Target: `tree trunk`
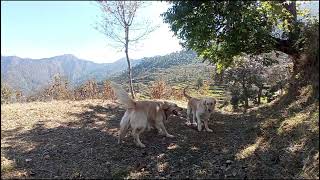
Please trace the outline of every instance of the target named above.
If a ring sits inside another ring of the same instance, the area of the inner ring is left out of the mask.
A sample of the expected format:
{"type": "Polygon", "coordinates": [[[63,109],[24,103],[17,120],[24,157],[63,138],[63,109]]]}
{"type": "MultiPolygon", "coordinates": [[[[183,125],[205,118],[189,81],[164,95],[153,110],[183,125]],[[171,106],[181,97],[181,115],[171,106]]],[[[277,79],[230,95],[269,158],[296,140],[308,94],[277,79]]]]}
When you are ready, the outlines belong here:
{"type": "Polygon", "coordinates": [[[131,66],[129,57],[128,53],[128,49],[129,39],[128,40],[129,34],[129,29],[128,25],[125,29],[125,50],[126,58],[128,65],[128,69],[129,83],[131,95],[133,99],[135,99],[133,87],[132,77],[131,66]]]}
{"type": "Polygon", "coordinates": [[[245,110],[248,109],[249,106],[248,97],[247,87],[245,86],[246,80],[245,82],[245,78],[243,78],[242,84],[244,95],[245,106],[245,110]]]}
{"type": "Polygon", "coordinates": [[[259,87],[258,95],[258,99],[257,102],[259,106],[261,103],[262,89],[262,87],[259,87]]]}

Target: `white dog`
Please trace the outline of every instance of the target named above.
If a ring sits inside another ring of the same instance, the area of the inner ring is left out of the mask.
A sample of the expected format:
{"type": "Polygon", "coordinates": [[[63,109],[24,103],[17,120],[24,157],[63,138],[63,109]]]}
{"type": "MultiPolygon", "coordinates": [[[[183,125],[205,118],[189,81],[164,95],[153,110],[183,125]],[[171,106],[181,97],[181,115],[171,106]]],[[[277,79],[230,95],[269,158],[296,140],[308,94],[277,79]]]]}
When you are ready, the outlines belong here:
{"type": "Polygon", "coordinates": [[[197,125],[198,131],[201,131],[202,127],[201,121],[201,117],[204,122],[204,124],[206,131],[210,132],[214,132],[208,127],[208,121],[210,117],[214,110],[216,104],[216,100],[214,98],[208,97],[203,98],[199,99],[198,98],[194,98],[186,94],[186,91],[187,87],[183,89],[184,96],[188,99],[187,112],[187,120],[186,124],[189,125],[191,125],[189,116],[191,111],[192,111],[193,114],[192,125],[197,125]],[[196,121],[197,118],[197,123],[195,123],[196,121]]]}
{"type": "Polygon", "coordinates": [[[121,120],[120,125],[119,136],[118,143],[121,143],[121,139],[125,136],[128,129],[131,125],[132,131],[132,135],[134,139],[135,144],[139,147],[146,147],[140,140],[139,135],[147,128],[154,127],[158,129],[159,133],[163,134],[167,137],[171,138],[175,136],[168,133],[164,125],[164,120],[168,118],[172,114],[178,115],[183,109],[179,107],[174,103],[155,101],[136,101],[130,98],[128,95],[121,87],[114,83],[111,83],[113,89],[118,99],[122,104],[126,105],[127,110],[121,120]]]}

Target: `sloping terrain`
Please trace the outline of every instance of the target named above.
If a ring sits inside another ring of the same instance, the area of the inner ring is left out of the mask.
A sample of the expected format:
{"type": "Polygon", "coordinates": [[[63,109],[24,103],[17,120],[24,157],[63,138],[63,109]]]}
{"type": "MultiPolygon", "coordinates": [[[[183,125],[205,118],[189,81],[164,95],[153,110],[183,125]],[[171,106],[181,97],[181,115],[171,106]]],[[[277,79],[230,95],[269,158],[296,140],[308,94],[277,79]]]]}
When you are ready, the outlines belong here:
{"type": "MultiPolygon", "coordinates": [[[[276,178],[319,178],[319,104],[308,98],[309,90],[305,90],[297,99],[285,96],[271,104],[252,110],[246,114],[221,112],[218,108],[209,125],[214,131],[213,133],[197,132],[195,128],[184,126],[186,113],[181,117],[172,117],[165,123],[168,131],[176,137],[171,139],[163,137],[152,131],[143,133],[141,140],[147,147],[143,149],[135,147],[129,134],[125,139],[125,143],[117,146],[117,133],[120,120],[125,110],[114,102],[96,100],[86,101],[56,101],[44,103],[40,102],[4,105],[1,109],[1,178],[136,178],[276,178]]],[[[179,106],[185,106],[185,102],[179,102],[179,106]]]]}

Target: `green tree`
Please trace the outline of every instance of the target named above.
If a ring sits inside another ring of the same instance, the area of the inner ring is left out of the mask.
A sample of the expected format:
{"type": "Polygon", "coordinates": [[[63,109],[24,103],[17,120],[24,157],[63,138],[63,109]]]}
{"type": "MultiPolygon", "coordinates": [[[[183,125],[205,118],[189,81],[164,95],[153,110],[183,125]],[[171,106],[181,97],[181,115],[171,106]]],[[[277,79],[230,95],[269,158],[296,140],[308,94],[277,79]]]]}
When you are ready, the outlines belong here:
{"type": "Polygon", "coordinates": [[[172,7],[167,10],[163,15],[165,22],[170,24],[171,29],[180,39],[186,48],[195,50],[204,60],[208,60],[216,64],[219,71],[229,66],[236,56],[244,54],[259,54],[276,50],[289,54],[298,59],[300,54],[299,50],[303,42],[299,41],[299,37],[301,24],[297,19],[297,9],[295,0],[291,2],[281,1],[194,1],[190,2],[184,1],[174,1],[172,7]]]}
{"type": "Polygon", "coordinates": [[[261,93],[263,86],[263,82],[265,82],[265,78],[264,75],[265,69],[263,65],[260,61],[258,57],[240,56],[242,57],[237,57],[237,59],[233,62],[231,67],[227,68],[224,74],[224,80],[226,84],[228,84],[229,88],[233,95],[237,95],[240,101],[244,101],[244,107],[247,109],[249,106],[249,99],[254,99],[258,95],[258,102],[261,97],[261,93]]]}

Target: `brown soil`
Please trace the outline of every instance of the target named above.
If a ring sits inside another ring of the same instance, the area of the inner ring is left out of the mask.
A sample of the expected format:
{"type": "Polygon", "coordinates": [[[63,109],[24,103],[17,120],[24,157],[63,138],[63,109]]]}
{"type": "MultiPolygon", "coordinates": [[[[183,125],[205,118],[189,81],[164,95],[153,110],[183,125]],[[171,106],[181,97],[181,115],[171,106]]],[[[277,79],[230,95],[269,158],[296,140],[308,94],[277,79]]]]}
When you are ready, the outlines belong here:
{"type": "MultiPolygon", "coordinates": [[[[16,104],[3,106],[1,116],[1,166],[1,178],[238,178],[297,178],[299,173],[304,167],[302,150],[286,151],[289,142],[280,142],[281,137],[268,128],[279,126],[277,116],[284,112],[275,110],[270,113],[270,107],[263,108],[244,115],[240,114],[221,112],[217,111],[209,125],[214,132],[197,132],[195,128],[185,126],[185,112],[182,118],[173,116],[165,124],[169,133],[174,134],[175,138],[170,139],[157,134],[155,130],[143,133],[141,140],[147,147],[142,149],[134,146],[132,137],[128,134],[121,145],[117,145],[117,136],[120,120],[125,110],[114,103],[97,101],[83,101],[79,102],[61,101],[62,102],[16,104]]],[[[312,143],[320,141],[315,136],[310,136],[312,143]]]]}

